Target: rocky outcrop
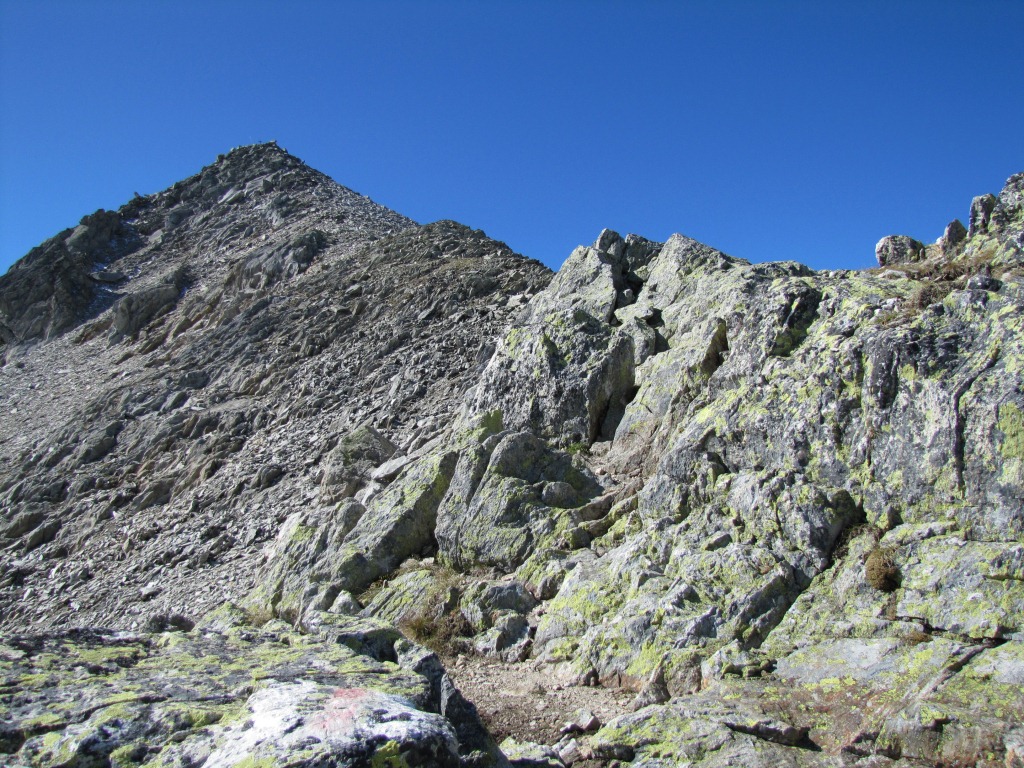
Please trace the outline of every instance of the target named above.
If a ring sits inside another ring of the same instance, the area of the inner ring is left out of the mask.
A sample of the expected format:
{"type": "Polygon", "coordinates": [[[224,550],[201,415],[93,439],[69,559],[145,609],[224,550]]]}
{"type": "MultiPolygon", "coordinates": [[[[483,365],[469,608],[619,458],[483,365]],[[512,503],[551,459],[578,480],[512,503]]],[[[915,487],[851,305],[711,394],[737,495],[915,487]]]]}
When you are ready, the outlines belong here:
{"type": "Polygon", "coordinates": [[[190,633],[146,634],[72,630],[46,635],[13,635],[0,646],[1,714],[0,751],[16,765],[89,765],[214,766],[267,765],[360,767],[394,764],[422,767],[501,764],[497,747],[485,737],[481,721],[443,690],[448,681],[436,657],[402,639],[395,630],[364,620],[338,618],[319,635],[298,632],[280,622],[250,631],[241,613],[227,605],[190,633]],[[479,733],[477,745],[459,737],[460,733],[479,733]]]}
{"type": "Polygon", "coordinates": [[[108,263],[128,255],[139,248],[141,243],[135,232],[126,227],[119,213],[100,210],[83,218],[77,227],[63,232],[34,249],[0,278],[0,343],[10,344],[55,337],[110,305],[113,295],[106,283],[118,282],[113,273],[105,269],[108,263]]]}
{"type": "Polygon", "coordinates": [[[606,230],[592,248],[578,248],[568,259],[548,290],[531,302],[522,321],[509,328],[500,347],[501,365],[492,363],[484,373],[472,396],[472,409],[477,412],[499,410],[508,429],[527,429],[563,447],[589,445],[602,436],[607,440],[614,432],[625,406],[634,394],[635,368],[658,351],[660,318],[635,308],[636,296],[651,268],[651,260],[661,247],[633,235],[625,242],[616,234],[606,230]],[[624,309],[621,320],[617,308],[624,309]]]}
{"type": "MultiPolygon", "coordinates": [[[[1021,640],[1024,629],[1024,426],[1024,173],[972,205],[969,229],[954,221],[932,246],[900,235],[879,242],[879,270],[816,272],[796,263],[751,264],[677,234],[661,244],[604,230],[593,245],[576,249],[557,276],[453,221],[419,227],[324,179],[272,144],[235,150],[195,177],[116,213],[117,237],[65,232],[55,248],[90,254],[91,309],[50,297],[69,320],[27,329],[26,289],[0,291],[5,320],[2,499],[0,598],[6,630],[51,631],[16,648],[42,647],[78,623],[123,630],[157,656],[176,637],[198,658],[261,657],[260,638],[278,632],[295,649],[339,641],[356,654],[417,673],[429,694],[397,693],[383,677],[364,687],[368,711],[393,712],[369,730],[309,730],[336,703],[315,673],[273,670],[273,682],[230,699],[252,715],[252,730],[165,728],[156,702],[125,727],[125,744],[151,738],[165,760],[209,765],[251,760],[359,760],[503,763],[441,667],[427,652],[399,651],[396,631],[439,649],[540,666],[553,680],[630,689],[633,706],[589,736],[573,732],[551,750],[514,748],[517,765],[581,759],[642,765],[1016,765],[1022,754],[1021,640]],[[228,639],[216,609],[227,600],[245,606],[228,639]]],[[[43,736],[19,702],[4,748],[21,759],[60,764],[54,744],[78,750],[93,710],[43,736]]],[[[38,675],[26,652],[9,656],[14,675],[38,675]]],[[[344,722],[364,710],[346,698],[344,722]]]]}
{"type": "MultiPolygon", "coordinates": [[[[883,666],[916,681],[892,709],[869,706],[876,690],[830,661],[822,666],[859,711],[874,711],[839,729],[785,712],[785,719],[831,750],[936,761],[978,760],[958,750],[983,731],[996,756],[1011,752],[1013,716],[1024,704],[1018,694],[979,706],[977,731],[962,731],[965,714],[911,726],[903,709],[936,707],[957,685],[970,686],[971,664],[995,663],[993,652],[1017,654],[1024,596],[1011,572],[1022,543],[1021,486],[1015,472],[1013,416],[1020,408],[1022,222],[1017,175],[991,208],[1004,225],[960,243],[952,263],[929,253],[929,270],[882,276],[811,272],[796,265],[750,265],[677,237],[656,252],[632,304],[588,317],[609,340],[586,360],[591,371],[615,357],[633,317],[657,318],[658,343],[648,356],[626,362],[634,391],[614,431],[590,432],[588,463],[607,472],[608,488],[621,488],[620,499],[579,558],[537,551],[519,577],[566,569],[538,624],[532,655],[577,679],[638,687],[661,667],[675,696],[718,687],[733,675],[777,680],[776,695],[800,678],[789,665],[794,658],[817,658],[842,641],[846,657],[883,643],[888,649],[925,642],[936,670],[911,674],[910,652],[889,657],[883,666]],[[921,305],[922,286],[938,283],[937,301],[921,305]]],[[[711,693],[697,695],[681,722],[677,710],[642,710],[598,737],[595,749],[609,758],[631,753],[607,733],[629,733],[628,743],[669,765],[712,748],[719,751],[709,765],[740,759],[726,744],[764,744],[757,730],[712,726],[711,693]],[[662,735],[649,740],[647,721],[662,735]],[[699,739],[674,735],[700,729],[699,739]]],[[[546,413],[558,414],[559,424],[582,423],[590,400],[559,391],[559,372],[552,371],[530,421],[544,435],[546,413]]],[[[509,343],[519,329],[512,327],[482,380],[538,366],[565,353],[558,344],[521,351],[509,343]]],[[[534,306],[543,306],[580,262],[572,260],[534,306]]],[[[501,407],[497,388],[477,394],[471,407],[501,407]]],[[[744,764],[803,760],[772,753],[744,764]]],[[[612,252],[605,232],[592,251],[612,252]]],[[[813,707],[835,715],[821,699],[813,707]]]]}
{"type": "Polygon", "coordinates": [[[925,247],[923,243],[904,235],[893,235],[884,238],[877,243],[875,251],[878,264],[883,267],[893,265],[914,263],[925,257],[925,247]]]}

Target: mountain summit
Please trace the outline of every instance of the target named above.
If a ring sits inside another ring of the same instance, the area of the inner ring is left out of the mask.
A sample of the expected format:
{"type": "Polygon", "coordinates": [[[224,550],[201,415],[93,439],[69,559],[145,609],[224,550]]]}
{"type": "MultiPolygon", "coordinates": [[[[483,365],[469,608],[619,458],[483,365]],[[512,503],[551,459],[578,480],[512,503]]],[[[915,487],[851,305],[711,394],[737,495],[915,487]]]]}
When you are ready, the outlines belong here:
{"type": "Polygon", "coordinates": [[[723,765],[878,766],[1024,766],[1024,347],[1024,173],[971,204],[968,227],[954,221],[933,245],[899,235],[878,242],[878,270],[816,272],[795,262],[754,265],[677,234],[662,243],[608,231],[572,254],[558,274],[451,220],[421,226],[331,181],[271,143],[236,149],[172,188],[93,215],[34,249],[0,280],[0,629],[0,750],[14,765],[292,766],[723,765]],[[604,709],[545,724],[543,708],[600,690],[604,709]],[[479,659],[507,673],[499,693],[475,686],[479,659]]]}
{"type": "Polygon", "coordinates": [[[446,221],[423,227],[340,186],[271,143],[234,150],[189,179],[111,212],[98,212],[29,253],[0,284],[7,334],[5,396],[3,456],[14,526],[32,539],[31,552],[59,547],[68,535],[81,543],[56,561],[61,567],[88,577],[66,581],[56,600],[46,596],[58,583],[50,569],[19,565],[18,590],[42,580],[32,601],[7,603],[0,625],[8,628],[76,624],[137,628],[154,609],[195,615],[237,595],[229,585],[251,583],[261,544],[273,537],[290,510],[305,508],[320,492],[316,476],[330,473],[326,460],[342,435],[361,425],[380,431],[392,454],[410,452],[443,429],[510,312],[549,280],[547,269],[460,225],[446,221]],[[161,592],[139,605],[137,592],[152,581],[161,592]]]}
{"type": "MultiPolygon", "coordinates": [[[[156,195],[135,198],[116,212],[98,211],[31,251],[0,279],[0,339],[8,343],[56,336],[105,309],[138,278],[154,282],[188,279],[200,281],[216,275],[231,249],[260,243],[275,243],[300,229],[331,234],[332,244],[346,251],[377,237],[411,226],[412,221],[376,204],[316,172],[272,142],[235,149],[195,175],[156,195]],[[152,262],[159,257],[163,270],[154,269],[152,262]]],[[[299,249],[289,257],[279,256],[276,268],[294,275],[304,270],[314,256],[299,249]]],[[[158,302],[142,311],[156,313],[165,307],[158,302]]],[[[141,323],[145,318],[130,319],[122,315],[122,323],[141,323]]]]}

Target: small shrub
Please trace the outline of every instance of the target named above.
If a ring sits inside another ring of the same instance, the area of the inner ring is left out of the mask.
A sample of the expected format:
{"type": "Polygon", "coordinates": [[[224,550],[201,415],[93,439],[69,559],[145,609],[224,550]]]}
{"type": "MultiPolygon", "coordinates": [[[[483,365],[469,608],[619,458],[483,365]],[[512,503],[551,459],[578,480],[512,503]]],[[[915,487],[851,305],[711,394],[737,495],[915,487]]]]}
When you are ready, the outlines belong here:
{"type": "Polygon", "coordinates": [[[865,562],[865,579],[869,585],[878,590],[885,592],[893,592],[899,585],[899,571],[894,562],[891,550],[877,546],[869,554],[865,562]]]}
{"type": "Polygon", "coordinates": [[[244,611],[246,623],[256,628],[262,627],[274,618],[273,612],[267,607],[261,606],[259,607],[247,607],[244,611]]]}
{"type": "Polygon", "coordinates": [[[949,294],[952,289],[951,285],[947,283],[940,283],[930,282],[922,285],[915,289],[908,299],[907,304],[908,308],[914,310],[922,310],[933,304],[940,302],[949,294]]]}
{"type": "Polygon", "coordinates": [[[439,655],[450,655],[458,649],[459,639],[472,635],[472,627],[460,610],[456,609],[445,615],[437,616],[428,608],[424,608],[403,618],[398,624],[400,631],[414,641],[429,648],[439,655]]]}

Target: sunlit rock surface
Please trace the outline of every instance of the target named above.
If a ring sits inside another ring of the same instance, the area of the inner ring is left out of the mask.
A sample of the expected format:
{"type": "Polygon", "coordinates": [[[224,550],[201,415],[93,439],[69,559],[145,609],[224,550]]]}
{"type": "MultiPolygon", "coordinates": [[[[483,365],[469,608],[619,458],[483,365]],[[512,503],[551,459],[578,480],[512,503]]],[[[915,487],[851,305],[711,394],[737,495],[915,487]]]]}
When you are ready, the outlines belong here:
{"type": "Polygon", "coordinates": [[[815,272],[797,263],[751,264],[677,234],[663,244],[604,230],[593,245],[576,249],[556,276],[480,233],[449,221],[422,227],[331,182],[272,144],[236,149],[194,177],[112,213],[100,211],[36,249],[0,280],[2,339],[0,621],[4,629],[1,750],[19,765],[501,765],[506,761],[434,656],[399,634],[441,649],[538,666],[563,683],[625,687],[637,693],[633,710],[549,748],[506,742],[516,766],[581,760],[649,766],[1024,765],[1024,310],[1024,174],[971,204],[968,227],[953,221],[933,244],[897,235],[879,242],[879,270],[815,272]]]}

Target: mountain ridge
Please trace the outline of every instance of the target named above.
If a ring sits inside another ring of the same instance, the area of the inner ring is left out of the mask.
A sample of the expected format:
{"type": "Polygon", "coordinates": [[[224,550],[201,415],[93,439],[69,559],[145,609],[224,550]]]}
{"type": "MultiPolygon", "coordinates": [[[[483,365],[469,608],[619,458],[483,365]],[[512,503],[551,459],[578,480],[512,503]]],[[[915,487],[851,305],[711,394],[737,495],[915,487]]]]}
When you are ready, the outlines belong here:
{"type": "Polygon", "coordinates": [[[558,274],[455,221],[420,226],[335,184],[271,144],[234,150],[170,189],[94,215],[38,247],[0,283],[0,320],[3,324],[0,494],[4,507],[0,629],[13,634],[0,658],[10,696],[0,748],[31,765],[85,765],[123,750],[123,765],[231,765],[240,762],[364,765],[402,753],[407,765],[536,765],[519,746],[495,743],[440,661],[410,639],[511,665],[531,663],[562,685],[598,684],[636,694],[635,705],[588,737],[566,735],[539,764],[727,765],[1017,765],[1022,758],[1020,717],[1024,462],[1019,446],[1024,399],[1024,173],[1011,177],[1001,194],[974,198],[967,227],[953,221],[934,245],[895,235],[878,242],[878,270],[817,272],[794,262],[750,264],[678,234],[661,243],[608,231],[572,253],[558,274]],[[338,691],[352,689],[418,726],[402,733],[384,728],[354,702],[306,757],[288,729],[262,731],[261,742],[233,730],[228,711],[326,716],[338,691]],[[212,729],[189,725],[172,745],[169,711],[219,695],[212,729]],[[138,695],[112,738],[97,674],[138,695]],[[84,710],[61,697],[79,661],[96,657],[84,710]],[[258,683],[239,689],[232,661],[247,653],[267,660],[244,668],[258,683]],[[146,700],[170,664],[183,670],[163,700],[146,700]],[[200,674],[189,674],[182,655],[221,659],[200,674]],[[34,724],[40,705],[61,713],[48,731],[34,724]],[[71,668],[43,661],[63,642],[71,668]],[[326,658],[353,679],[318,676],[326,658]],[[98,634],[67,634],[82,625],[106,628],[98,634]],[[297,649],[291,673],[279,647],[297,649]],[[415,707],[386,698],[392,685],[415,707]],[[355,655],[331,657],[335,640],[355,655]]]}

